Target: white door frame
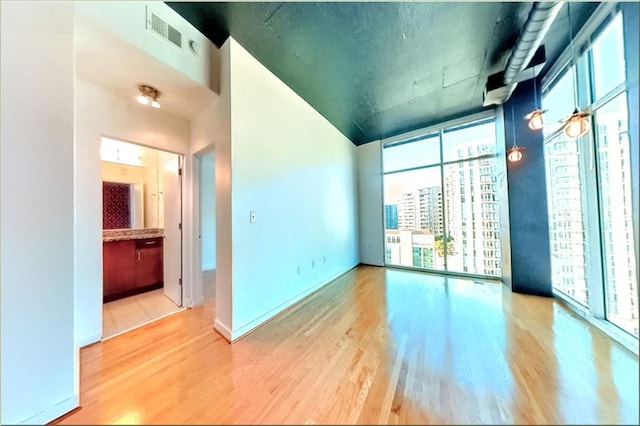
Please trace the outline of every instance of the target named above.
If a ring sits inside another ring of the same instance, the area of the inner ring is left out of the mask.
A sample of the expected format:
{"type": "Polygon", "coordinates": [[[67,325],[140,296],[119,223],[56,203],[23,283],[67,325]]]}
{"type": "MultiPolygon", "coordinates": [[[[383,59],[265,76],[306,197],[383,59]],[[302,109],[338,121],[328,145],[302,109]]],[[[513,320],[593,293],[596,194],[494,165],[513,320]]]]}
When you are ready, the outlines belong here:
{"type": "Polygon", "coordinates": [[[202,274],[202,259],[201,236],[200,201],[200,180],[201,160],[204,155],[214,151],[214,144],[208,144],[205,148],[193,153],[191,160],[191,171],[190,175],[192,184],[191,196],[192,196],[191,212],[192,216],[192,222],[191,261],[192,269],[191,274],[192,294],[192,306],[202,304],[204,300],[202,274]]]}

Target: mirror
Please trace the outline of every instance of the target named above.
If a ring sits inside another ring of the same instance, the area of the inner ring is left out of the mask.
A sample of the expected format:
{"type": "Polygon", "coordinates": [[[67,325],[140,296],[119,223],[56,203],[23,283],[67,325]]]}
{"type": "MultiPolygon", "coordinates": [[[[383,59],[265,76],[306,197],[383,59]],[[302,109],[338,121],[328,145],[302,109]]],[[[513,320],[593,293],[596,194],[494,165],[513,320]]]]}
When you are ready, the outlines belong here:
{"type": "Polygon", "coordinates": [[[162,229],[164,225],[163,192],[163,183],[162,166],[168,161],[174,159],[176,155],[155,149],[103,137],[101,143],[100,153],[101,157],[103,189],[103,229],[162,229]]]}

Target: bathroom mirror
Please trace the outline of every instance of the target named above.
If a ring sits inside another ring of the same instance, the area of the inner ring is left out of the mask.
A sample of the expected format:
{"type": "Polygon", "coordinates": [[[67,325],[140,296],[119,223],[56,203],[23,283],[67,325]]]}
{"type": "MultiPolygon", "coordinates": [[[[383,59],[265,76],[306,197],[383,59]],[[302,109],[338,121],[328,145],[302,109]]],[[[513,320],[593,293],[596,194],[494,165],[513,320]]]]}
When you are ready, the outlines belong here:
{"type": "Polygon", "coordinates": [[[113,139],[102,137],[100,152],[101,157],[103,189],[103,229],[127,229],[164,228],[163,207],[163,165],[175,158],[176,155],[155,149],[113,139]]]}

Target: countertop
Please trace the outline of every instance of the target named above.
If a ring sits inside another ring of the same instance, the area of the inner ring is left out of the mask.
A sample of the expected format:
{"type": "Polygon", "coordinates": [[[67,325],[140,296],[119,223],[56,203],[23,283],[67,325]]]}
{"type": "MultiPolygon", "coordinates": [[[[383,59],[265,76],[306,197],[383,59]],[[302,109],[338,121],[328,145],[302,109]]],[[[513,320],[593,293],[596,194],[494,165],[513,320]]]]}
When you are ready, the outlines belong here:
{"type": "Polygon", "coordinates": [[[142,229],[109,229],[103,230],[103,242],[117,241],[126,240],[150,238],[164,237],[164,230],[160,228],[146,228],[142,229]]]}

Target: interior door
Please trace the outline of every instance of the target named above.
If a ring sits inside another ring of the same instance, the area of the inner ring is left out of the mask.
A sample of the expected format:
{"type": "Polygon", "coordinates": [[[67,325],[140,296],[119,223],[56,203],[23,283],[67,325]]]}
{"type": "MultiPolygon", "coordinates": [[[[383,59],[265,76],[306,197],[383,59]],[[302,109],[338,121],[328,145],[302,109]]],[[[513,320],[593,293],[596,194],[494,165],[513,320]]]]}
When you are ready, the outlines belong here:
{"type": "Polygon", "coordinates": [[[164,232],[165,236],[164,245],[164,293],[169,298],[178,306],[182,306],[182,184],[182,157],[178,155],[172,155],[172,158],[164,163],[163,169],[164,217],[164,232]]]}

